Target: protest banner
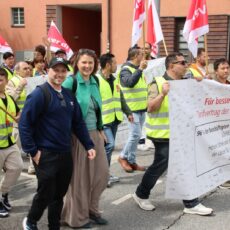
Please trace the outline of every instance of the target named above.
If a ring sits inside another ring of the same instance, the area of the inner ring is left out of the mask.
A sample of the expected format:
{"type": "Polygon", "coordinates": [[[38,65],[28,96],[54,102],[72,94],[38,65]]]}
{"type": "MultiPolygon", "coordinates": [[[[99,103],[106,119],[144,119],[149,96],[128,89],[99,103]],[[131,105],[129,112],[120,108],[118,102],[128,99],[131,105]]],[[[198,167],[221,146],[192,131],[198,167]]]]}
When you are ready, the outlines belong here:
{"type": "Polygon", "coordinates": [[[166,186],[166,198],[172,198],[189,200],[200,196],[214,189],[219,185],[230,179],[230,93],[229,95],[230,86],[218,83],[217,81],[205,80],[198,82],[195,80],[178,80],[170,82],[169,102],[170,134],[170,145],[169,162],[166,186]]]}
{"type": "Polygon", "coordinates": [[[27,86],[26,84],[25,88],[27,96],[36,88],[36,86],[40,85],[46,82],[48,78],[48,76],[46,75],[42,76],[39,76],[26,78],[27,82],[27,86]]]}

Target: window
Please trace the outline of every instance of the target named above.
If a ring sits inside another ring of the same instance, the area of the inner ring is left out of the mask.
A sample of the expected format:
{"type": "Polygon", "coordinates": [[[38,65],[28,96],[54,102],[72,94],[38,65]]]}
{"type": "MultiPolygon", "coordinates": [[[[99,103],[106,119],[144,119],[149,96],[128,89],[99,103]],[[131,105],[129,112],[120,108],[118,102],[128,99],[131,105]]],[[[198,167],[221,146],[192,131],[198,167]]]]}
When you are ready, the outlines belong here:
{"type": "Polygon", "coordinates": [[[12,26],[21,27],[19,26],[24,26],[24,8],[12,8],[12,26]]]}
{"type": "MultiPolygon", "coordinates": [[[[177,18],[176,21],[176,31],[177,35],[176,44],[176,50],[184,54],[186,56],[184,57],[190,58],[192,57],[190,52],[189,52],[187,43],[184,38],[183,35],[183,30],[185,22],[185,18],[177,18]]],[[[204,36],[202,36],[198,38],[198,48],[204,48],[204,36]]]]}

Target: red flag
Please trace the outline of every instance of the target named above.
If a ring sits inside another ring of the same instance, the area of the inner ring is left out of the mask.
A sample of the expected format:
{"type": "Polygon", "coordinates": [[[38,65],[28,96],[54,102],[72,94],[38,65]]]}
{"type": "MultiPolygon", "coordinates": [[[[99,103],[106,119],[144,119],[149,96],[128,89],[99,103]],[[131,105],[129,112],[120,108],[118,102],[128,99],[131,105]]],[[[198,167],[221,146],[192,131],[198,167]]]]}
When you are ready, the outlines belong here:
{"type": "Polygon", "coordinates": [[[190,50],[194,57],[197,57],[198,42],[198,38],[203,35],[209,32],[208,16],[207,9],[206,0],[191,0],[191,3],[188,16],[187,16],[183,31],[183,35],[188,44],[188,49],[190,50]]]}
{"type": "Polygon", "coordinates": [[[147,37],[147,42],[149,42],[152,46],[152,54],[155,58],[157,55],[158,51],[158,47],[157,43],[158,43],[163,40],[163,35],[159,19],[155,4],[154,0],[149,0],[148,5],[148,18],[147,37]]]}
{"type": "Polygon", "coordinates": [[[133,23],[132,34],[132,45],[133,47],[137,43],[141,36],[142,27],[146,16],[145,11],[145,0],[135,0],[134,13],[133,23]]]}
{"type": "Polygon", "coordinates": [[[13,53],[11,48],[8,43],[4,40],[4,38],[0,36],[0,53],[10,52],[13,53]]]}
{"type": "Polygon", "coordinates": [[[73,54],[73,52],[72,50],[66,42],[59,31],[54,22],[52,20],[49,31],[48,32],[48,38],[51,43],[51,45],[50,50],[54,52],[55,52],[60,49],[64,50],[66,52],[68,60],[73,54]]]}

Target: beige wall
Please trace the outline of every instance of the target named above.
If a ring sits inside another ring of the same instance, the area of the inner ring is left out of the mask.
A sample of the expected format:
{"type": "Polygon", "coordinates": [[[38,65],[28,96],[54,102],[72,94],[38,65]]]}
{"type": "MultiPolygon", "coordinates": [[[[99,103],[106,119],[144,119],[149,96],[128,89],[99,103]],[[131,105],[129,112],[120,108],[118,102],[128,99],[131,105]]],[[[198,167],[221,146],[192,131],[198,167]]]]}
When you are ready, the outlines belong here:
{"type": "MultiPolygon", "coordinates": [[[[68,1],[68,5],[75,4],[75,5],[83,2],[82,0],[46,0],[48,1],[40,0],[34,0],[30,1],[26,0],[5,0],[0,2],[0,11],[1,17],[0,34],[7,40],[10,45],[15,51],[22,50],[29,50],[33,49],[35,45],[42,43],[42,37],[47,35],[46,26],[46,5],[65,5],[68,1]],[[25,15],[25,28],[15,28],[11,27],[11,12],[10,8],[13,7],[24,7],[25,15]]],[[[107,28],[105,25],[107,21],[107,16],[106,12],[107,8],[106,0],[84,0],[84,5],[85,4],[102,4],[102,18],[103,22],[102,35],[102,40],[103,42],[102,49],[106,50],[105,40],[107,32],[107,28]]]]}
{"type": "MultiPolygon", "coordinates": [[[[189,9],[190,1],[191,0],[160,0],[160,5],[161,9],[160,14],[161,17],[173,16],[180,17],[186,17],[187,14],[189,9]]],[[[225,14],[230,15],[230,0],[206,0],[208,10],[208,14],[211,15],[221,15],[225,14]]]]}
{"type": "MultiPolygon", "coordinates": [[[[0,12],[1,16],[0,33],[8,42],[15,51],[22,50],[32,50],[35,45],[42,43],[42,37],[47,34],[46,27],[46,5],[60,5],[93,4],[101,4],[102,12],[102,22],[101,45],[101,51],[102,53],[106,52],[107,48],[107,0],[31,0],[0,0],[0,12]],[[25,11],[25,28],[11,28],[11,13],[10,8],[11,6],[18,7],[24,7],[25,11]]],[[[111,0],[111,50],[117,57],[118,63],[124,62],[127,56],[127,51],[131,44],[131,37],[133,13],[134,4],[134,0],[111,0]]],[[[161,4],[161,8],[160,15],[163,17],[169,17],[173,16],[180,17],[185,17],[187,14],[190,0],[160,0],[161,4]]],[[[209,15],[222,14],[226,14],[230,15],[230,0],[207,0],[209,15]]],[[[140,40],[140,45],[142,44],[142,40],[140,40]]]]}

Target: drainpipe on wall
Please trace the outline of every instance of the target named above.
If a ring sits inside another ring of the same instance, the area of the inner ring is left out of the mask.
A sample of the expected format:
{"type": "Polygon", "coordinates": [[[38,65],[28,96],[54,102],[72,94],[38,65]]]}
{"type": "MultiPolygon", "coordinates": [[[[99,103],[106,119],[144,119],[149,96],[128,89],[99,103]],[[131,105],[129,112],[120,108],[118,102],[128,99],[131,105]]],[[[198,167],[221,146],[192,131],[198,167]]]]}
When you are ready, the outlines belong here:
{"type": "Polygon", "coordinates": [[[155,0],[156,9],[159,17],[160,17],[160,0],[155,0]]]}
{"type": "Polygon", "coordinates": [[[110,41],[111,37],[111,14],[110,7],[111,9],[111,4],[110,0],[107,0],[107,52],[108,52],[112,51],[109,49],[111,49],[111,45],[110,41]]]}
{"type": "Polygon", "coordinates": [[[227,48],[228,46],[227,51],[227,59],[230,60],[230,15],[228,18],[228,41],[227,48]]]}

